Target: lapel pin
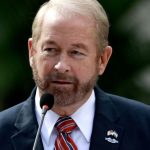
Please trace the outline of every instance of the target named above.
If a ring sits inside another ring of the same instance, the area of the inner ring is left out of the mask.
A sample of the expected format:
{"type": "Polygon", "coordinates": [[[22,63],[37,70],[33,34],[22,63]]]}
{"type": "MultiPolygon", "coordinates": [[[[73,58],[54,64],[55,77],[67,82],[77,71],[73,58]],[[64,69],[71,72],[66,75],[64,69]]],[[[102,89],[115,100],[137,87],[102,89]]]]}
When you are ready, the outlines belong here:
{"type": "Polygon", "coordinates": [[[115,143],[119,143],[118,140],[108,137],[109,138],[105,137],[105,139],[107,142],[115,144],[115,143]]]}
{"type": "Polygon", "coordinates": [[[113,130],[109,130],[108,132],[107,130],[107,137],[105,137],[105,139],[107,142],[115,144],[115,143],[119,143],[117,139],[118,137],[118,133],[117,132],[113,130]]]}
{"type": "Polygon", "coordinates": [[[107,130],[107,136],[111,136],[117,138],[118,137],[118,133],[117,132],[113,130],[109,130],[108,132],[107,130]]]}

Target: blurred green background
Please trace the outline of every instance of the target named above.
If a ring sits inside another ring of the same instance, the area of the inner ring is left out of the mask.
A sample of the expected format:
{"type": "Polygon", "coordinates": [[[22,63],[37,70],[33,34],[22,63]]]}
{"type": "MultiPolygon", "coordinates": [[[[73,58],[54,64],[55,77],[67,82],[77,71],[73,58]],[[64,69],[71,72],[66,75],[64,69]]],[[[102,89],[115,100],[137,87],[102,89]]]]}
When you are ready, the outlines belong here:
{"type": "MultiPolygon", "coordinates": [[[[150,104],[150,0],[99,0],[105,9],[108,15],[111,24],[110,31],[109,40],[110,44],[113,48],[113,55],[108,66],[106,71],[103,76],[98,82],[101,88],[107,92],[112,93],[141,101],[145,103],[150,104]]],[[[12,106],[26,99],[29,95],[34,85],[32,78],[31,70],[29,66],[28,59],[28,52],[27,41],[31,34],[31,27],[33,19],[40,5],[46,1],[40,0],[11,0],[7,1],[1,1],[0,4],[0,111],[12,106]]]]}

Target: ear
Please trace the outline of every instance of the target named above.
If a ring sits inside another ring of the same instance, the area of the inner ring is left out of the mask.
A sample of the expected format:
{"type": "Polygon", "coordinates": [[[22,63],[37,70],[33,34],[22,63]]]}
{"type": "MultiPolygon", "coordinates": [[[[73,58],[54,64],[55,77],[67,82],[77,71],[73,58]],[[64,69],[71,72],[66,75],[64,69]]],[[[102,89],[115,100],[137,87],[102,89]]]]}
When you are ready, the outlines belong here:
{"type": "Polygon", "coordinates": [[[105,47],[101,55],[100,56],[99,61],[99,65],[98,69],[99,67],[99,73],[98,71],[99,75],[102,75],[104,72],[108,63],[110,58],[112,54],[112,47],[110,46],[106,46],[108,47],[105,47]]]}
{"type": "Polygon", "coordinates": [[[35,49],[34,51],[33,45],[32,38],[29,38],[28,41],[28,46],[29,60],[30,65],[32,68],[34,53],[35,55],[35,49]]]}

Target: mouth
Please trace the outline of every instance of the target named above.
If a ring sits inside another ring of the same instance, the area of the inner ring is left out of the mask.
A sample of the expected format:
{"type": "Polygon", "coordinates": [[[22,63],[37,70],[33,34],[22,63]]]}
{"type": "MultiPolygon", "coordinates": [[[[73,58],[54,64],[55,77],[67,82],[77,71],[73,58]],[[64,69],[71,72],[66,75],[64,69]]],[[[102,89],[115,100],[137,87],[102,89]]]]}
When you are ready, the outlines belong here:
{"type": "Polygon", "coordinates": [[[61,80],[56,80],[58,81],[54,81],[50,82],[53,84],[60,85],[68,85],[72,84],[72,82],[61,80]]]}

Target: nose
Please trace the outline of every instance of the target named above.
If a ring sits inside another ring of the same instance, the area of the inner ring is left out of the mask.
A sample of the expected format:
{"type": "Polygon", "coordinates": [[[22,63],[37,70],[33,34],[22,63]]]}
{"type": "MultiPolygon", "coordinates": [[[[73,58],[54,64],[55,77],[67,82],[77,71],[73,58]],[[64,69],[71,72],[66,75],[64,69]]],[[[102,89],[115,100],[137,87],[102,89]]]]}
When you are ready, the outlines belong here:
{"type": "Polygon", "coordinates": [[[62,58],[55,64],[54,68],[57,72],[64,73],[71,71],[70,70],[70,66],[68,61],[67,63],[67,60],[63,58],[62,58]]]}

